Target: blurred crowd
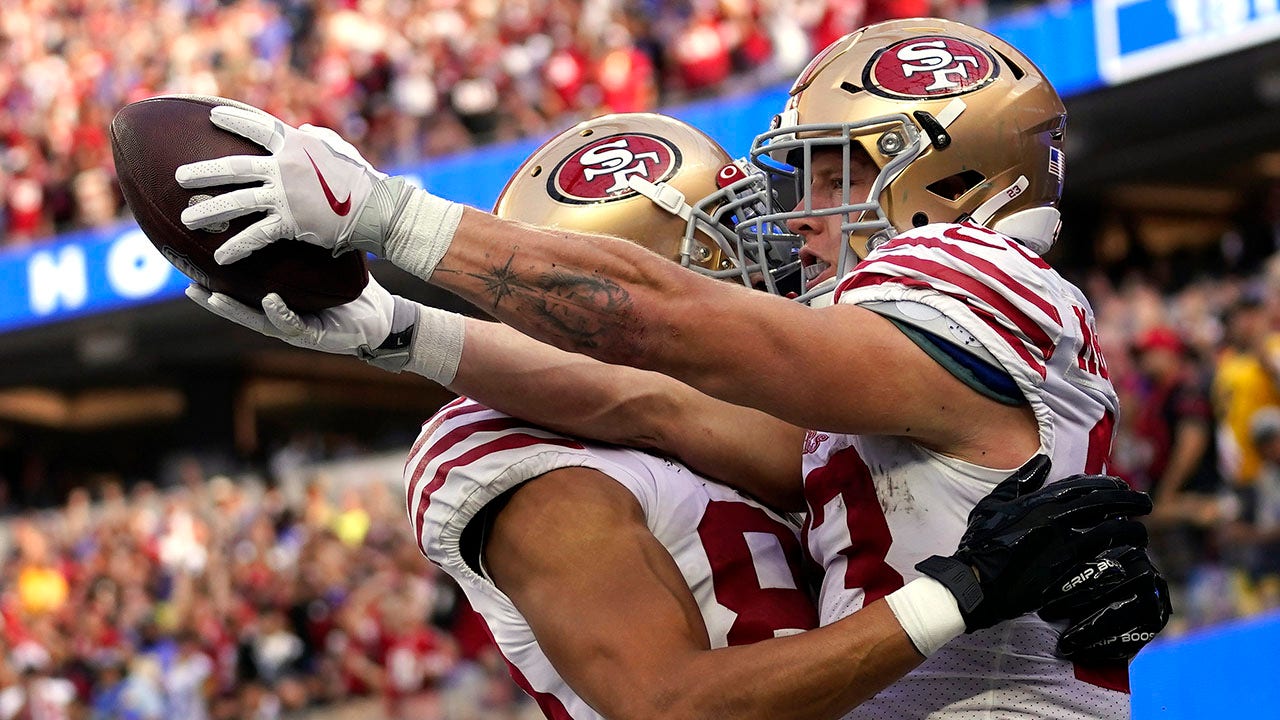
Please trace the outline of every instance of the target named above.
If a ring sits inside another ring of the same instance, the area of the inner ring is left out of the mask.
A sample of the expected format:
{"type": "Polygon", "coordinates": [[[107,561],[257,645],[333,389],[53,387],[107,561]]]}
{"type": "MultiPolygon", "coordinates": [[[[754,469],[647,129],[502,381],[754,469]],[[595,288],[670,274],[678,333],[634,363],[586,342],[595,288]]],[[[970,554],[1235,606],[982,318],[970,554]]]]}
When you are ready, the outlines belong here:
{"type": "Polygon", "coordinates": [[[63,507],[42,514],[15,516],[4,530],[11,545],[0,572],[0,719],[185,720],[354,717],[325,709],[360,708],[360,719],[383,718],[506,720],[537,715],[510,679],[480,619],[419,554],[394,491],[384,482],[329,492],[320,480],[309,485],[302,501],[290,504],[279,491],[216,477],[206,480],[193,463],[178,486],[161,491],[145,483],[125,490],[115,481],[73,491],[63,507]]]}
{"type": "MultiPolygon", "coordinates": [[[[547,132],[601,112],[639,110],[783,80],[798,71],[815,51],[856,26],[888,17],[941,14],[972,22],[1017,3],[974,0],[48,0],[4,0],[0,19],[0,244],[24,244],[68,229],[113,223],[123,210],[114,180],[106,127],[114,110],[127,102],[163,92],[193,92],[238,97],[291,121],[335,127],[377,164],[389,167],[487,142],[547,132]]],[[[103,481],[74,490],[57,510],[9,516],[0,568],[0,718],[297,718],[360,701],[374,704],[362,717],[524,718],[538,715],[511,681],[482,624],[451,584],[420,556],[391,486],[327,487],[319,478],[298,501],[278,489],[207,477],[192,463],[171,488],[103,481]]],[[[1111,378],[1122,398],[1111,469],[1155,498],[1149,524],[1155,552],[1175,591],[1174,632],[1280,606],[1280,255],[1280,182],[1203,256],[1168,264],[1131,261],[1113,273],[1092,266],[1077,279],[1094,305],[1111,378]]]]}
{"type": "Polygon", "coordinates": [[[115,110],[129,102],[162,93],[197,93],[232,97],[266,109],[292,124],[308,122],[337,129],[379,166],[394,167],[478,144],[561,129],[580,118],[608,112],[646,110],[698,96],[721,94],[793,77],[818,49],[860,25],[893,17],[942,15],[981,23],[987,0],[207,0],[6,0],[0,6],[0,237],[8,244],[22,244],[74,228],[98,226],[116,220],[124,209],[114,178],[107,129],[115,110]]]}
{"type": "Polygon", "coordinates": [[[1280,180],[1259,186],[1256,203],[1248,203],[1234,226],[1219,239],[1142,263],[1127,262],[1111,273],[1094,265],[1080,281],[1096,310],[1099,334],[1122,405],[1110,469],[1153,496],[1155,510],[1147,520],[1157,561],[1172,583],[1175,606],[1174,631],[1280,607],[1280,252],[1280,180]]]}

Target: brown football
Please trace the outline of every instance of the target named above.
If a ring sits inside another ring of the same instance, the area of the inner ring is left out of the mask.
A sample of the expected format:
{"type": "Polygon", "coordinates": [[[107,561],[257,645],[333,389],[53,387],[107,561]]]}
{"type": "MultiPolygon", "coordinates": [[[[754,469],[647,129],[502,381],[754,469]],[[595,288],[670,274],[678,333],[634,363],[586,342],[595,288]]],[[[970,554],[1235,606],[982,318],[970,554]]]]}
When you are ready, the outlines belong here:
{"type": "Polygon", "coordinates": [[[210,108],[220,105],[247,106],[214,96],[172,95],[151,98],[126,105],[115,115],[109,130],[117,175],[125,198],[139,226],[161,253],[177,268],[197,283],[257,308],[266,293],[278,292],[293,311],[308,313],[356,300],[367,283],[368,275],[363,253],[352,251],[333,257],[328,250],[298,241],[279,241],[241,260],[223,267],[214,262],[213,253],[221,244],[263,216],[257,212],[209,230],[189,230],[181,223],[180,213],[191,204],[237,187],[221,186],[188,190],[179,186],[174,177],[176,168],[184,164],[231,155],[266,155],[268,151],[249,140],[213,125],[209,117],[210,108]]]}

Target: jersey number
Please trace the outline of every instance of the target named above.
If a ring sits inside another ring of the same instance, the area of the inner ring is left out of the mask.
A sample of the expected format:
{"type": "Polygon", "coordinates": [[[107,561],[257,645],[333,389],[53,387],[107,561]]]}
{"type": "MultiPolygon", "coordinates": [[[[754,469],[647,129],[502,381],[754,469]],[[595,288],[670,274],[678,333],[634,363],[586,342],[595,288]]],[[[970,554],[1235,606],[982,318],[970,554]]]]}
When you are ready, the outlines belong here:
{"type": "Polygon", "coordinates": [[[844,579],[846,589],[863,589],[864,595],[863,607],[904,586],[902,575],[887,563],[886,558],[892,542],[892,537],[869,470],[854,448],[846,448],[833,454],[827,464],[810,472],[805,481],[805,495],[809,510],[806,526],[806,543],[813,534],[822,533],[824,547],[841,547],[839,553],[846,561],[844,579]],[[821,527],[827,523],[843,523],[842,527],[821,527]]]}
{"type": "Polygon", "coordinates": [[[698,528],[699,536],[710,564],[716,602],[738,614],[727,633],[728,646],[744,645],[775,637],[778,631],[806,630],[816,626],[816,611],[800,577],[801,549],[796,536],[762,509],[740,502],[712,500],[708,505],[698,528]]]}

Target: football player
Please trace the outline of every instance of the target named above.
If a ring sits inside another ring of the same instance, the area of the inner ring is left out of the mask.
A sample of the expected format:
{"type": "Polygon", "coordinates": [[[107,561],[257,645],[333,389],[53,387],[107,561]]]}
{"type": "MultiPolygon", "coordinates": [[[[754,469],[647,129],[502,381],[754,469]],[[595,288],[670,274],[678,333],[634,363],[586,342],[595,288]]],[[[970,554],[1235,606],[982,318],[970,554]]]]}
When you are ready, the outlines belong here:
{"type": "MultiPolygon", "coordinates": [[[[485,618],[517,680],[549,717],[676,716],[835,717],[918,664],[925,654],[966,627],[954,602],[943,603],[948,612],[898,621],[890,598],[824,630],[783,642],[776,641],[814,627],[818,618],[799,569],[802,555],[796,529],[784,516],[724,486],[707,481],[673,460],[560,435],[461,397],[426,422],[405,468],[407,510],[423,553],[453,576],[485,618]],[[746,652],[713,652],[764,641],[746,652]]],[[[717,218],[755,215],[736,190],[756,186],[717,144],[690,126],[656,114],[599,117],[571,128],[542,146],[515,174],[498,201],[496,214],[575,231],[612,230],[622,237],[658,239],[648,249],[710,275],[752,276],[724,255],[735,237],[717,218]],[[694,207],[682,202],[685,195],[705,198],[694,207]]],[[[1040,605],[1044,582],[1102,570],[1111,582],[1146,571],[1141,551],[1130,546],[1096,558],[1100,546],[1126,541],[1096,528],[1091,539],[1022,544],[1023,563],[1043,567],[1033,579],[1019,574],[1018,600],[993,600],[1012,591],[994,571],[986,580],[994,609],[984,611],[986,624],[1040,605]]],[[[1051,507],[1075,510],[1072,526],[1142,508],[1144,500],[1101,477],[1082,481],[1102,494],[1088,497],[1061,484],[1019,500],[997,493],[988,503],[1003,503],[1003,521],[971,530],[965,547],[981,549],[964,561],[984,566],[997,553],[1009,554],[1010,526],[1029,522],[1033,507],[1045,531],[1070,515],[1045,513],[1051,507]],[[1109,493],[1122,503],[1114,508],[1099,503],[1109,493]]],[[[266,316],[218,295],[196,294],[217,313],[270,325],[266,316]]],[[[337,327],[358,326],[363,316],[346,306],[307,319],[337,327]]],[[[1052,592],[1052,604],[1072,604],[1098,586],[1092,577],[1069,592],[1052,592]]],[[[1041,459],[1004,487],[1032,486],[1048,465],[1041,459]]],[[[313,347],[356,354],[357,348],[317,335],[313,347]]],[[[617,377],[642,383],[662,377],[620,368],[617,377]]],[[[1119,529],[1141,544],[1138,526],[1111,523],[1119,529]]],[[[787,241],[761,247],[776,260],[787,241]]],[[[463,364],[459,377],[475,374],[463,364]]],[[[493,396],[493,382],[479,390],[493,396]]],[[[272,314],[283,330],[288,320],[272,314]]]]}
{"type": "MultiPolygon", "coordinates": [[[[183,212],[187,226],[197,227],[265,209],[267,217],[218,250],[217,260],[229,263],[281,237],[295,237],[340,252],[350,248],[372,251],[542,340],[608,362],[657,371],[677,380],[644,399],[667,412],[639,413],[638,432],[697,467],[784,508],[807,506],[806,549],[825,571],[818,605],[825,625],[890,596],[898,620],[938,612],[934,581],[957,592],[969,575],[936,558],[963,534],[970,509],[1008,472],[1040,452],[1052,457],[1055,477],[1104,469],[1117,407],[1086,299],[1039,258],[1056,237],[1065,112],[1055,90],[1028,59],[998,38],[954,22],[918,19],[877,24],[852,33],[820,54],[794,85],[790,102],[752,153],[767,173],[798,177],[796,209],[747,221],[744,248],[758,248],[778,220],[803,238],[807,280],[817,283],[854,264],[828,308],[813,308],[685,271],[629,243],[522,225],[454,204],[354,161],[317,159],[316,171],[359,209],[348,218],[316,205],[316,176],[301,158],[309,147],[338,147],[279,123],[221,108],[212,111],[215,124],[260,142],[272,155],[242,162],[212,161],[179,168],[178,182],[190,187],[265,180],[267,186],[233,191],[183,212]],[[757,466],[735,478],[717,468],[736,466],[757,466]],[[725,403],[708,405],[682,382],[725,403]]],[[[963,636],[859,710],[868,717],[1030,711],[1054,717],[1126,717],[1127,667],[1098,662],[1131,657],[1167,620],[1166,599],[1152,575],[1108,591],[1108,625],[1079,646],[1040,617],[1029,616],[963,636]]],[[[417,318],[413,361],[451,380],[472,334],[464,319],[429,313],[417,318]]]]}
{"type": "MultiPolygon", "coordinates": [[[[647,717],[695,708],[736,715],[733,704],[755,699],[724,694],[724,683],[712,681],[698,693],[658,690],[675,664],[706,651],[792,635],[817,627],[816,610],[802,571],[797,523],[723,485],[705,480],[673,460],[560,435],[461,397],[426,422],[405,466],[407,510],[422,552],[456,580],[490,628],[517,682],[550,718],[647,717]],[[662,696],[688,703],[660,706],[662,696]]],[[[710,272],[720,267],[724,238],[711,222],[690,222],[664,210],[642,192],[725,197],[716,187],[721,168],[742,172],[715,142],[683,123],[654,114],[604,116],[578,125],[547,142],[516,171],[495,206],[499,216],[587,232],[605,230],[626,238],[654,237],[650,250],[710,272]],[[640,157],[632,172],[616,180],[608,170],[632,166],[631,157],[640,157]]]]}

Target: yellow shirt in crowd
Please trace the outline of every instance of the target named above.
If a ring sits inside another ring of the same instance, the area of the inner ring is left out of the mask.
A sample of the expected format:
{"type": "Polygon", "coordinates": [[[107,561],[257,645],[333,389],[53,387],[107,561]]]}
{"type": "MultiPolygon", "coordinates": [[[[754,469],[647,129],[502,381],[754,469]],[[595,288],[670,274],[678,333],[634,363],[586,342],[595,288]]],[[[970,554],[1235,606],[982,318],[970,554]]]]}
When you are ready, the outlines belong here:
{"type": "Polygon", "coordinates": [[[1254,354],[1227,349],[1219,360],[1213,383],[1213,395],[1215,410],[1223,431],[1219,433],[1219,445],[1227,480],[1242,484],[1250,484],[1255,480],[1260,464],[1260,457],[1250,437],[1250,422],[1255,412],[1266,406],[1280,406],[1280,388],[1269,366],[1280,368],[1280,335],[1271,335],[1265,343],[1266,360],[1254,354]]]}
{"type": "Polygon", "coordinates": [[[61,608],[68,598],[69,588],[66,578],[57,568],[46,566],[28,565],[20,571],[17,581],[18,596],[22,606],[28,613],[37,614],[55,611],[61,608]]]}

